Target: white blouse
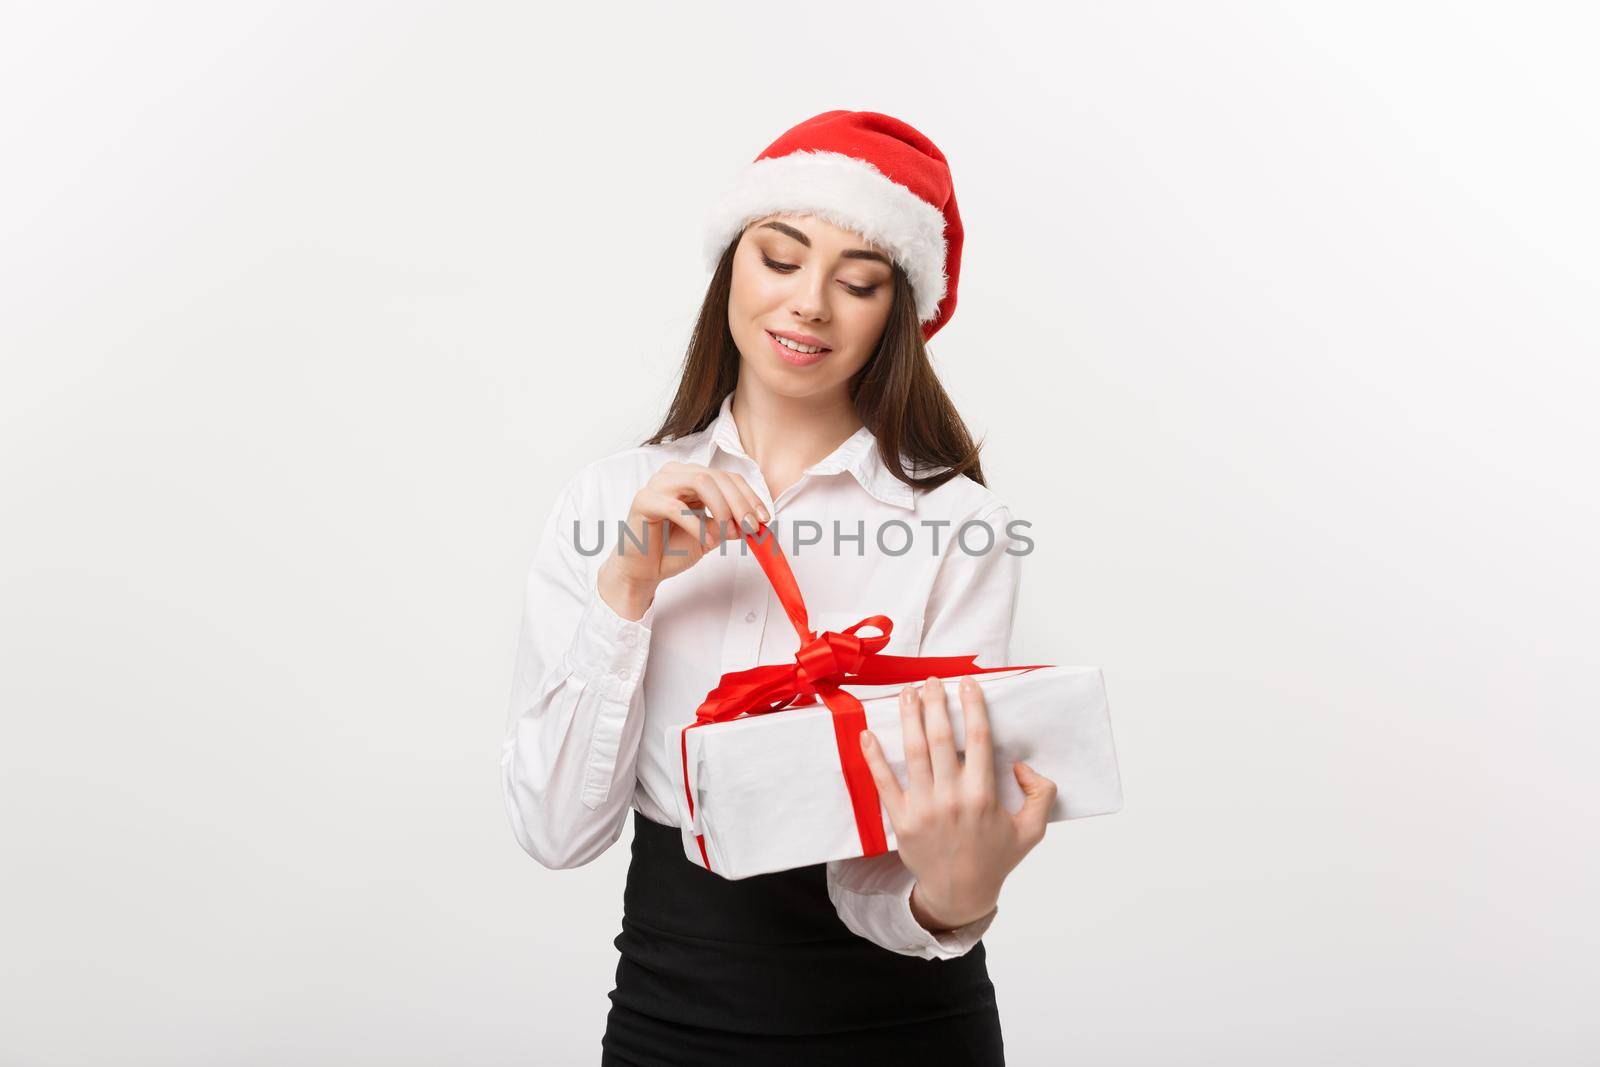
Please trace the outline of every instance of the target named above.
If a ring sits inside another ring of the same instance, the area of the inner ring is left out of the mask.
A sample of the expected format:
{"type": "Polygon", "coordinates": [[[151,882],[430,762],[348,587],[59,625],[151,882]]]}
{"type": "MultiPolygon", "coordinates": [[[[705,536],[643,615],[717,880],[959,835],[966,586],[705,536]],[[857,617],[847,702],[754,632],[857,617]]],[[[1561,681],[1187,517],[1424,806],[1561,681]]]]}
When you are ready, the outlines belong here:
{"type": "MultiPolygon", "coordinates": [[[[596,577],[638,490],[669,459],[740,473],[761,498],[804,597],[813,630],[841,630],[871,614],[888,615],[894,624],[887,654],[977,655],[979,665],[1007,664],[1025,535],[1013,532],[1010,510],[990,490],[961,475],[932,490],[913,490],[882,466],[873,433],[863,427],[775,499],[739,438],[728,395],[710,427],[675,441],[629,448],[588,464],[566,483],[546,522],[528,576],[502,761],[504,798],[515,836],[525,850],[547,868],[574,867],[591,861],[618,839],[631,806],[658,824],[677,826],[677,809],[664,739],[666,726],[687,724],[723,672],[792,661],[800,640],[746,542],[733,536],[685,571],[661,583],[641,620],[624,620],[598,595],[596,577]]],[[[893,952],[929,958],[951,958],[970,951],[996,914],[938,936],[918,924],[908,905],[914,878],[895,852],[827,864],[828,894],[847,929],[893,952]]]]}

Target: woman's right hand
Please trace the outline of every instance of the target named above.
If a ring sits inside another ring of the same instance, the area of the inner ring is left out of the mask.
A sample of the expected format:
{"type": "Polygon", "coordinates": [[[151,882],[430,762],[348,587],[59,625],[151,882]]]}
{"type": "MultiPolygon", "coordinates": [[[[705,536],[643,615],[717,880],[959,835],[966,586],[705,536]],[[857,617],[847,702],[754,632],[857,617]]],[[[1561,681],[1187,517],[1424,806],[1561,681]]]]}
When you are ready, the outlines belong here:
{"type": "Polygon", "coordinates": [[[759,497],[741,475],[696,464],[671,461],[664,464],[634,496],[626,523],[634,539],[622,536],[600,569],[597,581],[600,594],[621,617],[636,620],[644,615],[659,583],[688,569],[722,541],[771,518],[759,497]]]}

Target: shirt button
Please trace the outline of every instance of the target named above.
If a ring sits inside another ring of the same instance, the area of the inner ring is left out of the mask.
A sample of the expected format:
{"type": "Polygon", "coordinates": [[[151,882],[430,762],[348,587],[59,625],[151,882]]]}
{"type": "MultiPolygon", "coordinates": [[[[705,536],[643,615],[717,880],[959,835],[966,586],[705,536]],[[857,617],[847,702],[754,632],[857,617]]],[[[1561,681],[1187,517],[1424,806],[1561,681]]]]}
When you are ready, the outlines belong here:
{"type": "Polygon", "coordinates": [[[636,635],[634,631],[630,630],[625,630],[621,636],[622,643],[627,646],[633,646],[636,642],[636,635]]]}
{"type": "Polygon", "coordinates": [[[744,620],[748,623],[753,623],[757,617],[756,612],[752,610],[746,613],[744,620]]]}
{"type": "Polygon", "coordinates": [[[615,674],[617,678],[625,680],[629,677],[629,670],[624,667],[616,668],[615,674]]]}

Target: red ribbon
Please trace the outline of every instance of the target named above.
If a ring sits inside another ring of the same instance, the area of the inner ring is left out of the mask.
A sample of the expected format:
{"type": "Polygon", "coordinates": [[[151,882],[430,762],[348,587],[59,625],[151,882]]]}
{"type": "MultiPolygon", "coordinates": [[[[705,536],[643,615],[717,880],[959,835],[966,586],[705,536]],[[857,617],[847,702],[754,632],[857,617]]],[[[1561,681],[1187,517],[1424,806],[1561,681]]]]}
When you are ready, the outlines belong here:
{"type": "MultiPolygon", "coordinates": [[[[866,717],[859,699],[839,687],[843,684],[900,684],[918,682],[930,676],[946,677],[1035,668],[1045,665],[978,667],[975,656],[912,657],[881,654],[891,635],[893,622],[885,615],[871,615],[842,631],[812,632],[803,598],[775,535],[762,523],[754,533],[743,533],[802,641],[793,663],[766,665],[724,674],[697,710],[696,721],[682,730],[681,747],[688,812],[694,818],[694,798],[688,781],[687,730],[744,716],[766,714],[792,706],[812,705],[819,699],[830,709],[841,767],[865,857],[888,851],[879,796],[858,737],[866,728],[866,717]],[[857,636],[857,630],[869,626],[880,630],[878,635],[857,636]]],[[[703,835],[696,836],[706,869],[711,868],[703,835]]]]}

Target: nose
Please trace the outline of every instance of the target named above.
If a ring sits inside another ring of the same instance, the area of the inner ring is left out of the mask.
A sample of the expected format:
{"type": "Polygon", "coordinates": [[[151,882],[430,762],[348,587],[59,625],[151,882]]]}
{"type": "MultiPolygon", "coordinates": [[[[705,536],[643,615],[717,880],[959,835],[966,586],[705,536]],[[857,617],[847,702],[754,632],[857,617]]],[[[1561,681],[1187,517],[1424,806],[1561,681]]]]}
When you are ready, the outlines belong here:
{"type": "Polygon", "coordinates": [[[812,322],[828,322],[830,311],[828,300],[827,279],[822,271],[802,271],[796,277],[803,280],[798,281],[796,290],[791,298],[791,310],[796,317],[802,320],[812,322]]]}

